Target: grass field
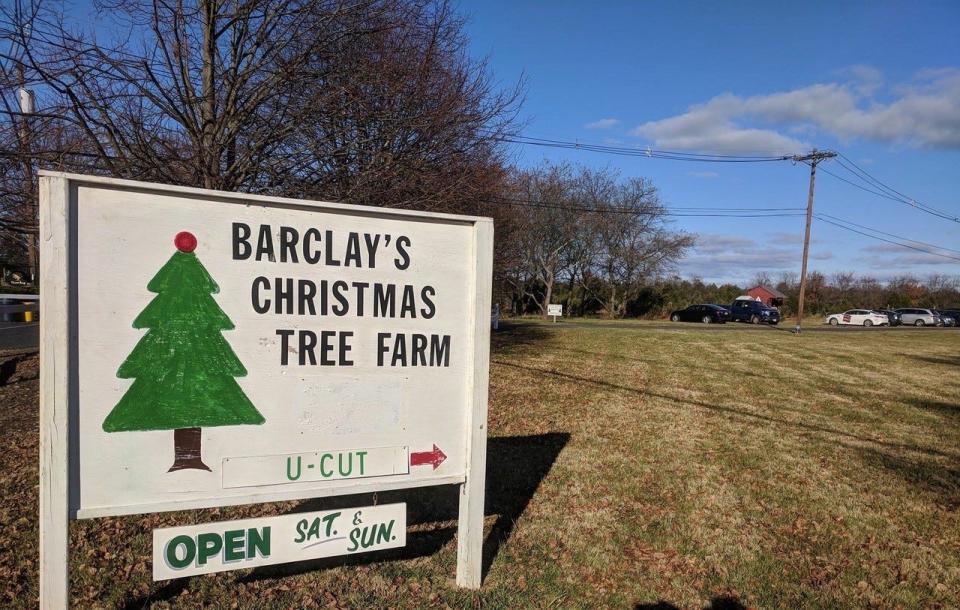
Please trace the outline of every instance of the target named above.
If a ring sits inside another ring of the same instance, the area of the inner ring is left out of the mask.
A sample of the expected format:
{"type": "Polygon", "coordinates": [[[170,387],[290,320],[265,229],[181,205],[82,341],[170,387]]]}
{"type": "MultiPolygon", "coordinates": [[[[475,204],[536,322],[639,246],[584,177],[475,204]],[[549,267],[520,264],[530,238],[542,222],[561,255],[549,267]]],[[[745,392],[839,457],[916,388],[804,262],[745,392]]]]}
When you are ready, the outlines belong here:
{"type": "MultiPolygon", "coordinates": [[[[72,594],[76,607],[235,608],[361,607],[634,608],[958,607],[960,586],[960,331],[824,332],[796,336],[780,330],[682,325],[666,330],[639,323],[626,325],[522,323],[507,326],[495,336],[492,356],[486,562],[489,574],[480,593],[454,589],[456,490],[444,487],[417,493],[383,493],[375,501],[407,501],[411,525],[407,548],[349,561],[324,561],[152,583],[149,557],[151,528],[374,501],[369,497],[85,521],[72,524],[72,594]]],[[[0,476],[0,607],[36,607],[36,550],[37,420],[35,381],[0,388],[3,466],[0,476]]]]}

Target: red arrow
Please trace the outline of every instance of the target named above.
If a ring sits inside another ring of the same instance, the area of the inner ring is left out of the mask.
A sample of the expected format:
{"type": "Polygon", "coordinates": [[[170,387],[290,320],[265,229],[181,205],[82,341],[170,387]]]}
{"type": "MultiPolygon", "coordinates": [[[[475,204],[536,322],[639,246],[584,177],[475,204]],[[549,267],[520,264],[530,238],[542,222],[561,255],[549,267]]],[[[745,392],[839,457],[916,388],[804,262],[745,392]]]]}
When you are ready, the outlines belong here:
{"type": "Polygon", "coordinates": [[[436,470],[439,466],[447,457],[437,446],[436,444],[433,444],[433,450],[428,452],[415,452],[410,454],[410,466],[418,466],[432,464],[433,466],[433,470],[436,470]]]}

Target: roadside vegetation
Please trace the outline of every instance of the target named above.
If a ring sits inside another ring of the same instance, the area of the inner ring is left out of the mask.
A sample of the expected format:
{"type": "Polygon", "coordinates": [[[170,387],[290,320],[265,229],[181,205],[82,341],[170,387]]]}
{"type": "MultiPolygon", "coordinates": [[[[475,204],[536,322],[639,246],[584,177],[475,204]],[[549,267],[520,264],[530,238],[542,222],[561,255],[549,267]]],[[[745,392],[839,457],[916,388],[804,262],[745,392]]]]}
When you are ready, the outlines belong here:
{"type": "MultiPolygon", "coordinates": [[[[508,323],[494,337],[492,358],[485,587],[478,593],[454,588],[456,489],[436,488],[415,492],[75,522],[71,526],[73,603],[77,608],[544,607],[696,608],[711,607],[954,607],[960,596],[960,365],[956,331],[810,332],[799,337],[775,328],[676,326],[676,330],[643,322],[570,324],[508,323]],[[407,501],[411,526],[407,548],[363,557],[329,560],[152,583],[149,558],[152,528],[366,503],[407,501]]],[[[35,380],[1,387],[4,468],[0,474],[0,606],[17,608],[37,607],[37,397],[35,380]]]]}

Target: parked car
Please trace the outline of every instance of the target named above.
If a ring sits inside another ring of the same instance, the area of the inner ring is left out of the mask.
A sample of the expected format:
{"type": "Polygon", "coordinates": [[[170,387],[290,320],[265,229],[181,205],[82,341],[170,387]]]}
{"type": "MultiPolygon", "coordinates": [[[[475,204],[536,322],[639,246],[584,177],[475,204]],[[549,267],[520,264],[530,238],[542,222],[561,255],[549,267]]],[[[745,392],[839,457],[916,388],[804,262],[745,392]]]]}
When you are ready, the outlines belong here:
{"type": "Polygon", "coordinates": [[[842,325],[872,326],[889,325],[889,320],[887,315],[869,310],[861,309],[854,309],[841,313],[827,315],[824,322],[833,326],[842,325]]]}
{"type": "Polygon", "coordinates": [[[767,306],[759,301],[744,299],[737,299],[730,306],[731,320],[751,323],[756,324],[764,323],[772,325],[778,324],[781,318],[778,310],[767,306]]]}
{"type": "Polygon", "coordinates": [[[941,315],[942,316],[952,318],[954,322],[953,326],[960,326],[960,310],[952,309],[945,310],[939,310],[941,315]]]}
{"type": "Polygon", "coordinates": [[[725,324],[730,318],[730,311],[723,307],[717,305],[706,304],[691,305],[684,309],[671,312],[670,319],[675,322],[683,321],[686,322],[701,322],[706,324],[715,323],[725,324]]]}
{"type": "Polygon", "coordinates": [[[902,324],[901,314],[895,310],[883,309],[878,310],[874,310],[879,313],[887,316],[889,327],[898,326],[902,324]]]}
{"type": "Polygon", "coordinates": [[[957,325],[957,318],[954,316],[949,314],[943,310],[931,310],[934,314],[940,318],[941,322],[939,325],[946,327],[952,327],[957,325]]]}
{"type": "Polygon", "coordinates": [[[931,309],[909,308],[901,308],[896,310],[900,314],[904,325],[925,326],[936,326],[942,324],[941,320],[931,309]]]}

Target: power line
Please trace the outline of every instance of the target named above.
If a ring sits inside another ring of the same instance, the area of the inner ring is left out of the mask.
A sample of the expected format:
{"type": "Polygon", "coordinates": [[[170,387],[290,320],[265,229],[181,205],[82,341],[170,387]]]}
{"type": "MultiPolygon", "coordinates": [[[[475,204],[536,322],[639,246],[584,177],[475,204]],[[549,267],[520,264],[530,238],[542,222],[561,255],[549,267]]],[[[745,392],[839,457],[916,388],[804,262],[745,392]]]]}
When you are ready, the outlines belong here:
{"type": "Polygon", "coordinates": [[[642,149],[589,143],[574,141],[558,140],[525,136],[493,136],[494,141],[552,148],[582,150],[623,156],[640,157],[695,162],[724,163],[746,163],[780,161],[789,160],[791,155],[762,156],[758,155],[735,155],[700,153],[691,153],[679,151],[659,150],[648,147],[642,149]]]}
{"type": "MultiPolygon", "coordinates": [[[[840,153],[841,158],[854,167],[857,173],[880,188],[897,196],[901,197],[904,202],[916,207],[920,207],[928,211],[951,216],[954,220],[958,220],[956,216],[948,211],[938,209],[918,201],[887,185],[876,178],[861,167],[848,157],[840,153]]],[[[843,164],[843,161],[837,160],[849,171],[855,171],[843,164]]]]}
{"type": "Polygon", "coordinates": [[[906,244],[900,242],[875,235],[838,223],[816,214],[817,220],[827,223],[842,229],[894,245],[928,254],[953,260],[960,261],[960,257],[957,257],[933,251],[923,248],[906,244]]]}
{"type": "Polygon", "coordinates": [[[838,222],[842,222],[865,230],[896,239],[902,240],[940,250],[954,252],[960,255],[960,250],[945,247],[893,234],[869,227],[847,220],[843,219],[827,214],[820,214],[818,215],[838,222]]]}
{"type": "Polygon", "coordinates": [[[801,208],[721,208],[699,207],[659,207],[655,209],[646,210],[642,209],[638,210],[613,206],[609,207],[595,207],[567,204],[558,202],[508,198],[504,197],[495,197],[481,200],[482,203],[589,213],[604,214],[623,214],[641,216],[655,215],[673,217],[718,217],[741,218],[789,217],[802,215],[801,208]]]}

